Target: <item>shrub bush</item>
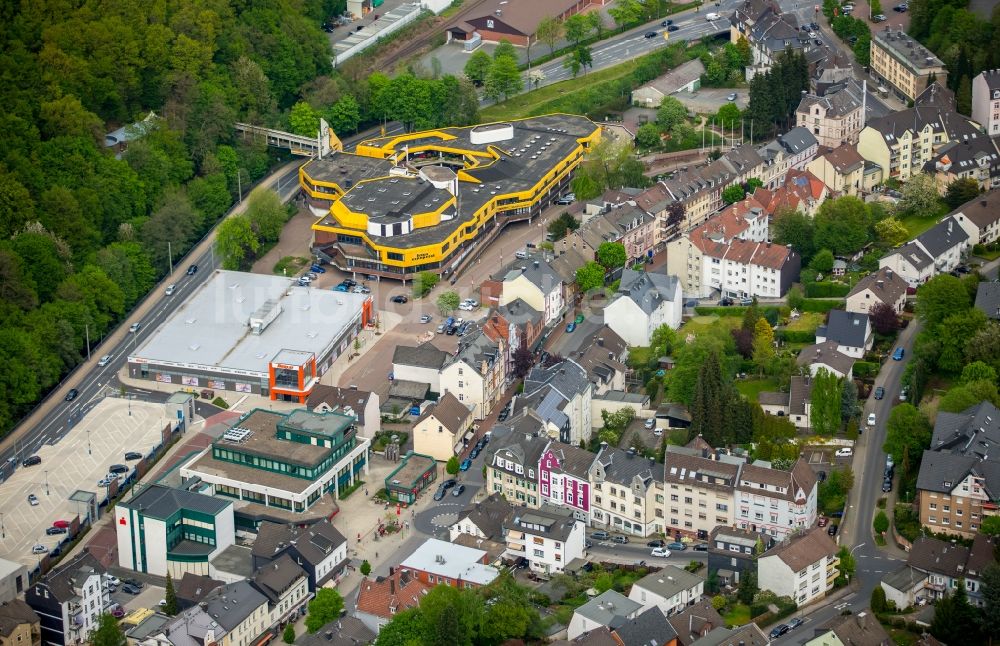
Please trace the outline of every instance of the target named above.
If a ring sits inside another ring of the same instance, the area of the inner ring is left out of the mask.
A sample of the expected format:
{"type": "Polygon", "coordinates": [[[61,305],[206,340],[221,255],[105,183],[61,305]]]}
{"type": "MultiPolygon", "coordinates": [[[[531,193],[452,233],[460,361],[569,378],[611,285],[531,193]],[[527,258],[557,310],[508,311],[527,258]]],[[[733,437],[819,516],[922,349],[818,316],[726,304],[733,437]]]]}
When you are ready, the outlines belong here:
{"type": "Polygon", "coordinates": [[[878,374],[881,365],[875,362],[857,361],[853,367],[853,374],[855,378],[861,379],[865,379],[873,377],[878,374]]]}
{"type": "Polygon", "coordinates": [[[844,297],[850,292],[850,286],[842,283],[834,282],[814,282],[805,284],[805,294],[807,298],[844,297]]]}
{"type": "Polygon", "coordinates": [[[725,307],[719,306],[700,306],[695,308],[695,312],[700,315],[707,316],[715,315],[720,316],[736,316],[743,317],[747,308],[736,306],[725,307]]]}
{"type": "Polygon", "coordinates": [[[775,335],[778,338],[783,340],[787,343],[815,343],[816,337],[815,333],[802,330],[778,330],[775,335]]]}

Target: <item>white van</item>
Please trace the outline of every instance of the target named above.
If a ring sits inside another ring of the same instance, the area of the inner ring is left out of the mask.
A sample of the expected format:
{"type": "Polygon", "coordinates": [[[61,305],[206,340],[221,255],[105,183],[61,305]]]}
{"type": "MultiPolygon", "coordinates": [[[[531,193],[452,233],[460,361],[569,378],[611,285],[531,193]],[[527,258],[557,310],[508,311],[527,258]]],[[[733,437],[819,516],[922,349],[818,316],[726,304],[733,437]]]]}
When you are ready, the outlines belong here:
{"type": "Polygon", "coordinates": [[[721,15],[717,13],[710,13],[706,14],[706,20],[709,21],[713,21],[721,19],[721,15]]]}
{"type": "Polygon", "coordinates": [[[515,252],[515,257],[519,259],[526,259],[527,255],[526,251],[523,250],[519,250],[515,252]]]}

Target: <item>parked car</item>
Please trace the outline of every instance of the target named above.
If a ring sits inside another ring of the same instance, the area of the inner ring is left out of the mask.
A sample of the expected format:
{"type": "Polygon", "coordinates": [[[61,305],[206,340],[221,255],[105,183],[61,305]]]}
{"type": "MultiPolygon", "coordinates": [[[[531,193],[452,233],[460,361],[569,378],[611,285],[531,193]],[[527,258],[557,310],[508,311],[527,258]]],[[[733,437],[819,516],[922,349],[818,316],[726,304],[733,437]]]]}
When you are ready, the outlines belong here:
{"type": "Polygon", "coordinates": [[[408,298],[404,295],[395,295],[390,300],[394,303],[404,304],[408,302],[408,298]]]}
{"type": "Polygon", "coordinates": [[[882,488],[882,492],[886,493],[891,492],[892,488],[892,477],[888,476],[884,478],[882,488]]]}
{"type": "Polygon", "coordinates": [[[447,489],[454,487],[458,484],[456,479],[452,478],[446,480],[441,483],[441,486],[447,489]]]}
{"type": "Polygon", "coordinates": [[[879,400],[883,399],[884,395],[884,387],[880,386],[877,386],[874,393],[875,400],[879,400]]]}
{"type": "Polygon", "coordinates": [[[892,356],[893,360],[899,361],[903,359],[905,352],[904,348],[900,347],[897,347],[892,356]]]}
{"type": "Polygon", "coordinates": [[[849,457],[853,456],[853,449],[850,447],[842,447],[835,452],[835,457],[849,457]]]}
{"type": "Polygon", "coordinates": [[[887,19],[886,15],[880,14],[876,14],[878,15],[873,16],[872,21],[876,23],[880,23],[886,21],[887,19]]]}
{"type": "Polygon", "coordinates": [[[452,492],[452,497],[458,497],[462,495],[466,489],[464,484],[459,484],[452,492]]]}
{"type": "Polygon", "coordinates": [[[458,326],[457,325],[453,325],[448,327],[446,331],[446,335],[455,335],[458,330],[458,326]]]}
{"type": "Polygon", "coordinates": [[[46,535],[58,535],[65,534],[69,531],[65,528],[57,527],[50,527],[46,529],[46,535]]]}
{"type": "Polygon", "coordinates": [[[126,613],[125,609],[119,606],[113,608],[111,611],[112,616],[116,618],[116,619],[120,619],[124,617],[126,613]]]}
{"type": "Polygon", "coordinates": [[[704,552],[709,550],[709,545],[706,543],[701,543],[694,545],[693,550],[696,551],[704,552]]]}
{"type": "Polygon", "coordinates": [[[899,400],[904,402],[907,401],[908,393],[908,389],[909,388],[905,387],[901,389],[899,396],[899,400]]]}
{"type": "Polygon", "coordinates": [[[894,466],[894,460],[892,455],[891,454],[887,454],[886,459],[886,466],[894,466]]]}
{"type": "Polygon", "coordinates": [[[423,324],[429,323],[433,320],[431,315],[429,315],[425,314],[420,317],[420,322],[423,324]]]}
{"type": "Polygon", "coordinates": [[[470,459],[473,460],[477,458],[481,450],[481,448],[477,444],[472,450],[470,453],[470,459]]]}
{"type": "Polygon", "coordinates": [[[445,324],[441,324],[440,323],[436,330],[437,334],[442,334],[445,332],[446,328],[445,324]]]}
{"type": "Polygon", "coordinates": [[[789,625],[784,623],[779,625],[772,629],[770,633],[770,638],[773,639],[777,638],[787,633],[791,629],[789,625]]]}
{"type": "Polygon", "coordinates": [[[319,274],[326,273],[326,269],[320,265],[315,263],[310,266],[310,271],[319,274]]]}
{"type": "Polygon", "coordinates": [[[876,422],[876,416],[874,412],[873,412],[868,415],[867,420],[867,425],[872,427],[875,426],[876,422]]]}
{"type": "Polygon", "coordinates": [[[26,458],[22,461],[22,466],[27,467],[36,465],[41,464],[42,460],[39,456],[35,455],[31,455],[26,458]]]}
{"type": "Polygon", "coordinates": [[[586,317],[582,314],[578,314],[574,319],[574,323],[578,325],[584,322],[585,318],[586,317]]]}
{"type": "Polygon", "coordinates": [[[611,539],[613,543],[624,544],[628,544],[629,540],[627,536],[621,535],[614,535],[611,539]]]}
{"type": "Polygon", "coordinates": [[[655,418],[650,418],[644,421],[644,428],[647,429],[651,429],[656,425],[656,421],[655,418]]]}
{"type": "Polygon", "coordinates": [[[670,543],[667,547],[672,550],[677,551],[683,551],[687,549],[687,547],[684,543],[677,541],[670,543]]]}
{"type": "Polygon", "coordinates": [[[121,581],[116,577],[110,574],[104,574],[105,581],[111,585],[115,585],[116,586],[121,584],[121,581]]]}
{"type": "Polygon", "coordinates": [[[74,388],[68,391],[65,397],[65,401],[71,401],[75,399],[79,395],[79,391],[74,388]]]}
{"type": "Polygon", "coordinates": [[[355,285],[351,290],[352,293],[359,294],[370,294],[372,290],[368,287],[363,285],[355,285]]]}
{"type": "Polygon", "coordinates": [[[832,537],[836,535],[838,529],[838,525],[832,524],[831,524],[828,529],[827,531],[828,535],[832,537]]]}
{"type": "Polygon", "coordinates": [[[306,286],[310,285],[313,279],[308,276],[303,276],[299,277],[298,282],[299,286],[306,286]]]}
{"type": "Polygon", "coordinates": [[[670,556],[670,551],[665,548],[658,547],[651,550],[651,557],[661,557],[665,558],[670,556]]]}
{"type": "Polygon", "coordinates": [[[141,591],[139,588],[129,583],[125,583],[121,588],[122,592],[126,592],[126,593],[134,595],[138,595],[141,591]]]}
{"type": "Polygon", "coordinates": [[[733,301],[731,298],[727,297],[723,297],[719,302],[719,306],[727,307],[733,305],[733,301]]]}
{"type": "Polygon", "coordinates": [[[32,554],[38,555],[40,554],[44,554],[48,553],[48,549],[45,545],[39,544],[35,544],[32,548],[32,554]]]}
{"type": "Polygon", "coordinates": [[[343,292],[345,293],[349,292],[349,288],[344,284],[339,284],[333,288],[333,291],[343,292]]]}
{"type": "Polygon", "coordinates": [[[598,531],[591,534],[591,539],[599,541],[604,541],[608,540],[612,537],[608,532],[604,531],[598,531]]]}
{"type": "Polygon", "coordinates": [[[27,496],[27,500],[30,506],[38,506],[39,502],[38,497],[34,494],[32,493],[27,496]]]}
{"type": "Polygon", "coordinates": [[[68,529],[70,525],[70,522],[66,520],[55,520],[52,525],[54,527],[68,529]]]}
{"type": "Polygon", "coordinates": [[[468,459],[463,460],[460,466],[460,471],[467,471],[471,468],[472,464],[472,460],[467,458],[468,459]]]}
{"type": "Polygon", "coordinates": [[[98,364],[98,366],[103,367],[109,364],[111,360],[111,356],[109,355],[104,355],[99,359],[98,364]]]}
{"type": "Polygon", "coordinates": [[[729,94],[726,97],[728,101],[733,102],[737,99],[737,93],[734,92],[729,94]]]}
{"type": "Polygon", "coordinates": [[[818,527],[823,527],[827,526],[829,522],[828,518],[824,516],[820,516],[817,523],[818,527]]]}
{"type": "Polygon", "coordinates": [[[141,452],[133,451],[129,451],[125,453],[124,458],[126,461],[130,461],[139,460],[143,458],[143,454],[141,452]]]}
{"type": "Polygon", "coordinates": [[[647,542],[647,547],[656,548],[661,548],[666,546],[666,541],[659,539],[655,539],[647,542]]]}
{"type": "Polygon", "coordinates": [[[433,501],[438,501],[442,500],[448,490],[442,486],[440,484],[433,497],[433,501]]]}
{"type": "Polygon", "coordinates": [[[576,328],[576,323],[572,322],[566,326],[566,332],[569,333],[573,333],[576,328]]]}

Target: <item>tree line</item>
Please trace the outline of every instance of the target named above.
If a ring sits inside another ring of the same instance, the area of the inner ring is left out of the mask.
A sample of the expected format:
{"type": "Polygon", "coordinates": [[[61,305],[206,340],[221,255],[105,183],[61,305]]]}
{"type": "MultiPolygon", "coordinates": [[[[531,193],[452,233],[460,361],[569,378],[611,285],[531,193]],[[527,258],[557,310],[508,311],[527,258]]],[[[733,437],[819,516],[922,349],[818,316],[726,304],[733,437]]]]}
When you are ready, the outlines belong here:
{"type": "Polygon", "coordinates": [[[3,13],[0,95],[4,96],[0,150],[0,355],[6,367],[0,376],[0,435],[4,434],[86,356],[88,337],[92,347],[98,344],[167,271],[231,206],[239,190],[265,174],[275,159],[266,149],[234,139],[231,125],[238,120],[282,126],[299,94],[332,75],[328,42],[320,27],[323,20],[344,9],[343,0],[264,0],[250,4],[182,1],[150,5],[131,1],[108,3],[86,0],[71,4],[43,1],[10,5],[3,13]],[[143,124],[125,151],[105,146],[104,133],[135,122],[143,124]]]}

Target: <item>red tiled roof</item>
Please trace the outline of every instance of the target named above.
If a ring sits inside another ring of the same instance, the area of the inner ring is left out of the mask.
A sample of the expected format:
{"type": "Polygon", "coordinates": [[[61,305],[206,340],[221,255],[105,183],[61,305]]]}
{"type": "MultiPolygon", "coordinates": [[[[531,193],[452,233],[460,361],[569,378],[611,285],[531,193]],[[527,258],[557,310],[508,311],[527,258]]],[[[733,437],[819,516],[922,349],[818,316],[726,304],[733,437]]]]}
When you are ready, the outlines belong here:
{"type": "Polygon", "coordinates": [[[824,195],[825,187],[822,181],[809,171],[799,171],[791,168],[787,174],[784,184],[772,192],[759,189],[754,193],[753,197],[763,204],[765,211],[772,216],[780,207],[787,207],[796,210],[800,204],[811,199],[817,201],[824,195]]]}
{"type": "Polygon", "coordinates": [[[360,586],[357,603],[357,609],[362,612],[388,619],[404,610],[418,606],[422,597],[433,587],[420,581],[413,573],[402,570],[398,570],[382,581],[365,578],[360,586]]]}
{"type": "Polygon", "coordinates": [[[746,198],[727,207],[719,213],[691,231],[688,236],[693,244],[707,254],[711,254],[710,249],[719,250],[719,242],[713,238],[720,239],[725,242],[735,238],[750,227],[745,216],[754,208],[764,209],[763,204],[756,199],[756,195],[746,197],[746,198]]]}

